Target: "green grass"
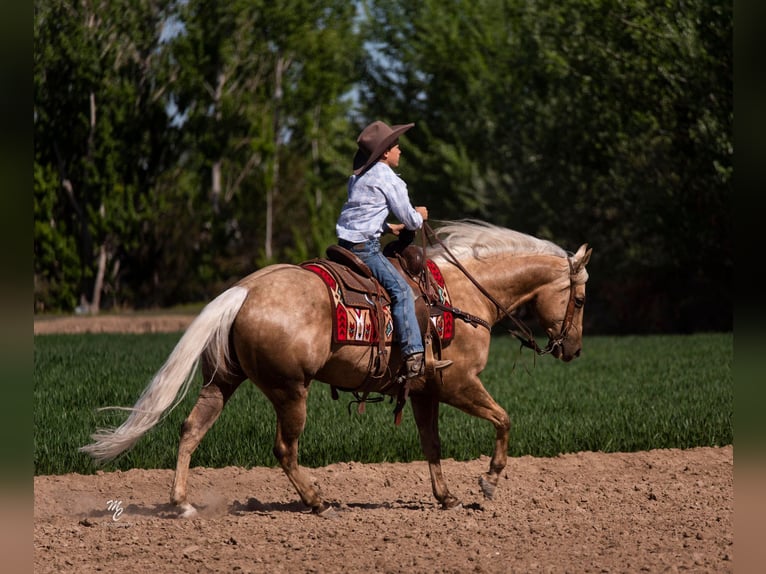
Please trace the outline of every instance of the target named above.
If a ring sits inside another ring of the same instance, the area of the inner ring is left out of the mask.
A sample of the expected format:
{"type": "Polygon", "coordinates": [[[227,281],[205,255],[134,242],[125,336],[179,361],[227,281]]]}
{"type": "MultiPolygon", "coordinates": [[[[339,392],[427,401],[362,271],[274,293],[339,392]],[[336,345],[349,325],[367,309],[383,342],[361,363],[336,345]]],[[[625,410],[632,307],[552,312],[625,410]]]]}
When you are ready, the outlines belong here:
{"type": "MultiPolygon", "coordinates": [[[[493,340],[489,364],[481,377],[488,391],[509,413],[512,423],[509,455],[547,456],[586,450],[611,452],[733,444],[733,333],[675,336],[619,337],[586,337],[582,357],[568,364],[520,350],[516,341],[503,335],[493,340]]],[[[107,405],[132,406],[156,370],[161,366],[179,339],[181,334],[116,335],[86,334],[35,336],[34,357],[34,474],[91,473],[98,469],[79,449],[97,427],[114,426],[125,420],[125,412],[97,410],[107,405]]],[[[423,459],[410,409],[406,407],[401,427],[394,426],[390,401],[367,405],[366,414],[347,413],[351,394],[341,393],[339,401],[333,401],[327,385],[315,383],[310,394],[308,418],[300,449],[300,463],[311,468],[341,461],[379,462],[423,459]]],[[[251,384],[242,384],[192,458],[192,466],[275,466],[272,451],[276,416],[266,398],[251,384]]],[[[196,389],[161,423],[141,440],[135,448],[102,469],[174,468],[179,427],[196,400],[196,389]]],[[[491,452],[495,433],[491,425],[443,404],[439,418],[443,457],[466,461],[491,452]]]]}

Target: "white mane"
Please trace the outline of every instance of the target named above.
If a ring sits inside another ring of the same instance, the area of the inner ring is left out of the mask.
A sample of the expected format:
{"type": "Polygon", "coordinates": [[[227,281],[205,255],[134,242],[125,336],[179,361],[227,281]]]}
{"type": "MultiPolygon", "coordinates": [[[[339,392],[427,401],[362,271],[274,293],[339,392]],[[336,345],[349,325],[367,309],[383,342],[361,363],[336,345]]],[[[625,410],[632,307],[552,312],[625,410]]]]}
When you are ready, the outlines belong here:
{"type": "MultiPolygon", "coordinates": [[[[567,252],[563,249],[550,241],[541,239],[513,230],[474,220],[447,222],[435,230],[437,235],[455,257],[459,260],[469,257],[479,259],[495,254],[548,255],[567,257],[567,252]]],[[[437,244],[429,248],[428,257],[439,263],[451,260],[441,245],[437,244]]]]}

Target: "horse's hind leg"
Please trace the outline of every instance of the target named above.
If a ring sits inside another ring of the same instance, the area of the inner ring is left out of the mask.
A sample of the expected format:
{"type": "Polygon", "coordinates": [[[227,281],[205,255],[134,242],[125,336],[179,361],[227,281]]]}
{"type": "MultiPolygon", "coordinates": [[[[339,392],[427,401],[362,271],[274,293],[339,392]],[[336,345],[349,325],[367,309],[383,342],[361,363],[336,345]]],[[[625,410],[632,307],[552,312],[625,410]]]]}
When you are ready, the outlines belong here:
{"type": "Polygon", "coordinates": [[[450,493],[443,475],[441,465],[441,446],[438,428],[438,420],[439,402],[435,397],[428,395],[411,395],[411,403],[414,417],[418,428],[421,446],[423,452],[428,462],[433,494],[442,507],[446,509],[455,508],[461,504],[460,500],[450,493]]]}
{"type": "Polygon", "coordinates": [[[298,464],[298,450],[299,438],[303,431],[305,426],[307,407],[308,386],[302,382],[278,389],[269,388],[259,385],[272,403],[275,409],[277,420],[276,438],[273,452],[281,467],[299,495],[304,504],[311,508],[313,513],[321,514],[330,508],[322,499],[318,488],[298,464]]]}
{"type": "MultiPolygon", "coordinates": [[[[217,419],[226,403],[241,382],[227,382],[214,378],[212,382],[202,387],[196,403],[191,412],[182,425],[176,469],[171,494],[171,502],[181,510],[181,516],[186,518],[196,515],[196,510],[187,500],[186,488],[191,457],[205,435],[217,419]]],[[[206,373],[204,380],[210,380],[206,373]]]]}

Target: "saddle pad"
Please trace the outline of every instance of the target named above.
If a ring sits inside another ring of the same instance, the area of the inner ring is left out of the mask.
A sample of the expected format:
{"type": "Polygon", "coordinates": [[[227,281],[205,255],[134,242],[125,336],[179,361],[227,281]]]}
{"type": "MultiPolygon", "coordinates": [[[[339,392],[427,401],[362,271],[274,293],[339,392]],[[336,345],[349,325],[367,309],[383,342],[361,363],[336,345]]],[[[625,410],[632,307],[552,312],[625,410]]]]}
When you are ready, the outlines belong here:
{"type": "MultiPolygon", "coordinates": [[[[333,342],[341,344],[369,345],[380,341],[377,325],[378,324],[373,305],[367,306],[351,305],[346,301],[343,288],[329,267],[316,261],[301,265],[321,277],[327,287],[334,306],[333,321],[333,342]]],[[[393,324],[389,304],[384,304],[383,308],[385,317],[385,331],[384,336],[386,345],[390,345],[393,338],[393,324]]]]}
{"type": "MultiPolygon", "coordinates": [[[[438,311],[436,315],[432,314],[430,318],[436,330],[437,335],[444,345],[453,339],[454,335],[454,316],[452,312],[445,310],[443,311],[438,311]]],[[[427,266],[434,280],[437,300],[432,302],[441,304],[447,307],[451,307],[451,302],[445,281],[438,266],[431,260],[427,260],[427,266]]]]}
{"type": "MultiPolygon", "coordinates": [[[[360,305],[350,303],[340,282],[329,266],[322,264],[321,259],[301,264],[302,267],[315,273],[322,278],[328,290],[334,307],[333,320],[333,341],[337,344],[371,345],[379,343],[378,322],[374,305],[370,300],[369,305],[360,305]]],[[[432,308],[431,321],[439,338],[443,344],[449,342],[454,336],[454,317],[451,312],[432,308]]],[[[434,291],[437,298],[436,302],[448,307],[452,305],[444,280],[438,267],[433,261],[429,260],[427,264],[433,278],[434,291]]],[[[383,305],[384,319],[384,339],[386,346],[392,343],[394,334],[392,317],[389,303],[385,301],[383,305]]],[[[358,294],[354,294],[353,300],[358,300],[358,294]]]]}

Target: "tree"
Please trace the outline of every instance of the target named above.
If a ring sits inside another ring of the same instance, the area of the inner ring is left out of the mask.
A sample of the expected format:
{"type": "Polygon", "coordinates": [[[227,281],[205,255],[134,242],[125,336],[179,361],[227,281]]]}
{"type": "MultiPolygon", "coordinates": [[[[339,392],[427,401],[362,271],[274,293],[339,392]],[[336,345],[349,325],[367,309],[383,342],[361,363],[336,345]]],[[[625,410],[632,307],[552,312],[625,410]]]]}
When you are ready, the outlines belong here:
{"type": "MultiPolygon", "coordinates": [[[[319,216],[328,188],[337,187],[334,163],[342,144],[335,136],[348,128],[345,118],[350,105],[341,98],[352,86],[354,65],[360,60],[361,46],[353,28],[354,6],[342,1],[315,2],[300,0],[277,2],[243,1],[223,4],[206,0],[191,0],[180,13],[184,29],[171,43],[178,77],[173,93],[189,154],[185,168],[200,173],[200,190],[212,203],[210,227],[223,232],[217,243],[225,245],[235,265],[230,271],[234,276],[257,264],[273,262],[295,237],[305,237],[306,209],[319,216]],[[299,235],[293,234],[293,226],[303,229],[299,235]],[[216,219],[226,221],[224,226],[215,223],[216,219]]],[[[294,251],[298,255],[317,248],[303,241],[294,251]]]]}
{"type": "Polygon", "coordinates": [[[105,295],[110,305],[155,306],[205,298],[258,265],[280,258],[315,255],[334,228],[328,221],[343,197],[345,174],[337,159],[351,156],[348,113],[352,102],[344,97],[352,87],[362,48],[354,23],[355,6],[342,1],[285,0],[277,3],[246,0],[231,2],[155,0],[69,3],[59,0],[43,0],[35,6],[35,273],[37,309],[71,308],[80,301],[82,309],[97,313],[105,295]],[[308,219],[316,228],[305,232],[308,219]]]}
{"type": "Polygon", "coordinates": [[[591,283],[597,301],[588,314],[597,311],[606,329],[667,330],[694,323],[697,328],[730,328],[732,295],[731,192],[732,156],[732,7],[723,1],[571,0],[558,1],[480,0],[476,2],[369,2],[371,26],[379,31],[364,88],[365,115],[418,123],[408,135],[407,176],[412,189],[437,217],[479,217],[573,246],[588,240],[596,246],[591,283]]]}
{"type": "MultiPolygon", "coordinates": [[[[164,88],[155,72],[160,38],[171,0],[65,2],[61,0],[42,0],[35,5],[35,95],[34,109],[36,205],[44,209],[50,228],[60,230],[76,241],[79,282],[77,291],[83,310],[99,312],[103,292],[119,298],[120,278],[126,273],[120,253],[132,251],[140,242],[143,223],[152,217],[144,211],[147,195],[168,161],[166,135],[153,126],[166,124],[164,88]],[[53,172],[57,174],[58,186],[51,185],[53,172]]],[[[51,257],[63,256],[69,273],[70,253],[54,254],[47,248],[54,244],[58,249],[67,241],[52,243],[46,235],[57,236],[59,231],[47,233],[40,224],[35,229],[35,277],[51,277],[51,257]]],[[[58,271],[58,278],[64,279],[64,271],[58,271]]]]}

